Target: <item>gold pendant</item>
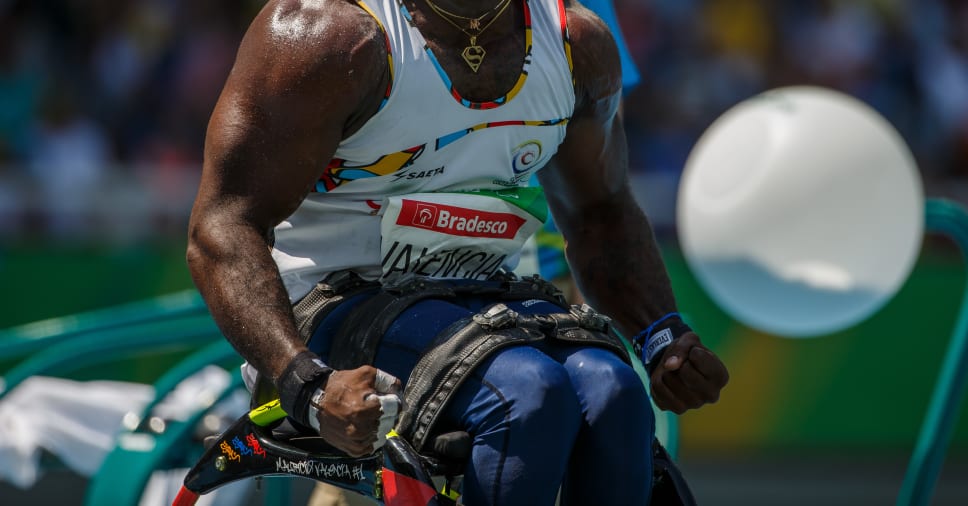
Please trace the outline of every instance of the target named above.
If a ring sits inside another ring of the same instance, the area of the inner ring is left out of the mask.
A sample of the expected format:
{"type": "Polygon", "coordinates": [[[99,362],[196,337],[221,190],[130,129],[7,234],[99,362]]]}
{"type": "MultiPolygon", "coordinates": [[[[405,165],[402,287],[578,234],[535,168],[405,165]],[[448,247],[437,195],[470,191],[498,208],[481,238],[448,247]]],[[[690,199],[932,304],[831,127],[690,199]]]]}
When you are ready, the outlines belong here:
{"type": "Polygon", "coordinates": [[[468,64],[475,74],[482,63],[486,52],[483,47],[476,44],[476,37],[471,37],[469,46],[465,47],[461,54],[466,63],[468,64]]]}

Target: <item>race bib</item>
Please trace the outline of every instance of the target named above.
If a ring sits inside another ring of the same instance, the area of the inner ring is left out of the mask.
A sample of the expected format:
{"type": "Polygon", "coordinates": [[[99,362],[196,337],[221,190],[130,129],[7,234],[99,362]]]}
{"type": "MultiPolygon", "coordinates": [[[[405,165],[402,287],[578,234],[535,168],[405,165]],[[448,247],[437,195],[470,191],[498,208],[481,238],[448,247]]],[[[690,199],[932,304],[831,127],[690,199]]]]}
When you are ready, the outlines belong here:
{"type": "Polygon", "coordinates": [[[384,212],[381,223],[383,280],[388,280],[407,274],[444,278],[487,279],[506,263],[508,259],[519,252],[527,239],[540,228],[547,217],[547,208],[542,188],[514,188],[505,190],[444,193],[422,193],[389,197],[383,208],[384,212]]]}

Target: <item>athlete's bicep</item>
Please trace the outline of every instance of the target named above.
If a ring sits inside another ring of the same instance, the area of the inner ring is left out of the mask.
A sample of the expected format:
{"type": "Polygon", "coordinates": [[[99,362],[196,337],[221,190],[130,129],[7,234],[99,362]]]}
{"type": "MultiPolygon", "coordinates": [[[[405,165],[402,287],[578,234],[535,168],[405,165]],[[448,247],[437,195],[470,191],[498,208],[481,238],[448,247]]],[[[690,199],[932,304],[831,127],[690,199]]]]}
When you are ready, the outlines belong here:
{"type": "Polygon", "coordinates": [[[384,45],[356,22],[351,34],[328,31],[327,26],[338,22],[339,16],[289,8],[290,2],[271,2],[253,23],[241,45],[236,62],[213,113],[206,138],[203,173],[196,209],[200,213],[212,205],[219,213],[255,226],[265,232],[292,213],[315,183],[331,158],[350,119],[366,109],[373,95],[358,83],[374,82],[366,79],[377,74],[380,66],[369,63],[386,61],[384,45]],[[379,43],[368,43],[368,37],[379,43]]]}
{"type": "Polygon", "coordinates": [[[265,107],[275,101],[265,96],[251,97],[231,87],[226,89],[212,117],[206,139],[202,179],[196,203],[196,211],[201,212],[209,206],[215,206],[218,211],[249,222],[265,232],[292,212],[308,190],[328,145],[332,145],[331,136],[320,130],[308,128],[307,121],[298,114],[274,106],[269,113],[265,107]],[[318,134],[311,146],[306,137],[307,132],[318,134]],[[288,138],[281,135],[282,131],[289,132],[288,138]]]}

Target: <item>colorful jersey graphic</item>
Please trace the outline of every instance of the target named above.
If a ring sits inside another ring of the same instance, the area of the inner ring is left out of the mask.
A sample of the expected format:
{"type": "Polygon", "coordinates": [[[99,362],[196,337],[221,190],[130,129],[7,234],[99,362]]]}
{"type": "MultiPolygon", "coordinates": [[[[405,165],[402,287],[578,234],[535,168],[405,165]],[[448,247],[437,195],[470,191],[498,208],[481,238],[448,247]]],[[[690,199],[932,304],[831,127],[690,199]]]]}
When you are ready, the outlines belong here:
{"type": "Polygon", "coordinates": [[[423,153],[425,145],[413,147],[407,150],[383,156],[371,164],[354,166],[351,162],[338,158],[331,161],[316,186],[316,191],[322,193],[330,191],[345,183],[361,179],[390,175],[412,165],[417,158],[423,153]]]}
{"type": "MultiPolygon", "coordinates": [[[[373,163],[361,165],[356,165],[346,160],[337,158],[331,161],[315,187],[317,193],[326,193],[347,183],[362,179],[393,175],[413,165],[426,149],[427,143],[402,151],[382,156],[373,163]]],[[[518,120],[482,123],[440,137],[430,144],[434,146],[433,152],[439,151],[475,132],[490,128],[513,126],[553,126],[567,124],[568,118],[536,121],[518,120]]],[[[540,141],[527,141],[536,148],[521,153],[521,149],[524,145],[516,147],[512,155],[513,159],[512,170],[517,174],[522,174],[532,168],[541,158],[542,151],[540,141]]],[[[436,174],[440,174],[444,170],[435,170],[436,174]]],[[[434,172],[421,172],[433,176],[434,172]]],[[[521,181],[515,181],[512,185],[517,185],[521,181]]],[[[403,175],[394,179],[399,180],[403,175]]]]}

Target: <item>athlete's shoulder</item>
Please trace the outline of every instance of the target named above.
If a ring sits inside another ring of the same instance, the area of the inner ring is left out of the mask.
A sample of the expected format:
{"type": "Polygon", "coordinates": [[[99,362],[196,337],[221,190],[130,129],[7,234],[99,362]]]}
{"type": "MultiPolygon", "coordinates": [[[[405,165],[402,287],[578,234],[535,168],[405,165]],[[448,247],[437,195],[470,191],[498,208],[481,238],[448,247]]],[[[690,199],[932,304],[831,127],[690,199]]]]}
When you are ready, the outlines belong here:
{"type": "Polygon", "coordinates": [[[244,43],[241,51],[251,50],[256,52],[257,56],[273,67],[299,68],[302,73],[310,73],[314,70],[331,70],[335,67],[353,68],[357,67],[380,68],[382,62],[386,62],[386,51],[385,36],[378,22],[353,0],[270,0],[252,23],[246,36],[248,44],[244,43]]]}
{"type": "Polygon", "coordinates": [[[596,101],[608,96],[621,93],[621,61],[615,40],[608,26],[592,11],[575,0],[563,0],[566,10],[568,31],[571,45],[575,81],[579,92],[579,99],[589,99],[596,101]]]}
{"type": "Polygon", "coordinates": [[[294,41],[301,39],[317,40],[332,34],[342,38],[379,31],[379,26],[355,0],[269,0],[259,16],[269,23],[269,28],[274,35],[284,40],[294,41]]]}
{"type": "Polygon", "coordinates": [[[220,102],[228,105],[221,110],[227,115],[223,125],[231,125],[238,110],[268,121],[274,118],[299,117],[325,118],[331,124],[347,125],[354,116],[367,117],[378,108],[389,77],[386,37],[380,25],[364,10],[349,0],[269,0],[250,25],[243,39],[220,102]]]}

